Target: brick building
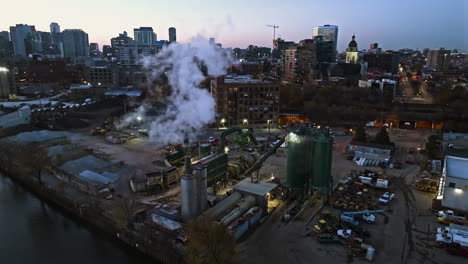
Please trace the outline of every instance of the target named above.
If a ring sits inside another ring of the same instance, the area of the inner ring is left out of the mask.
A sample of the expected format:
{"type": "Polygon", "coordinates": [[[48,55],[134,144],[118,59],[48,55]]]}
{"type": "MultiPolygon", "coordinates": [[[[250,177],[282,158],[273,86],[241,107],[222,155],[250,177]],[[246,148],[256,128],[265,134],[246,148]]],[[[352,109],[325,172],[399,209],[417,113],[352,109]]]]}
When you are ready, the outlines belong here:
{"type": "Polygon", "coordinates": [[[230,126],[237,125],[261,128],[265,128],[269,126],[274,127],[277,123],[279,112],[280,88],[281,84],[277,80],[253,79],[249,75],[240,76],[228,75],[211,81],[211,90],[216,102],[217,122],[222,126],[230,126]]]}

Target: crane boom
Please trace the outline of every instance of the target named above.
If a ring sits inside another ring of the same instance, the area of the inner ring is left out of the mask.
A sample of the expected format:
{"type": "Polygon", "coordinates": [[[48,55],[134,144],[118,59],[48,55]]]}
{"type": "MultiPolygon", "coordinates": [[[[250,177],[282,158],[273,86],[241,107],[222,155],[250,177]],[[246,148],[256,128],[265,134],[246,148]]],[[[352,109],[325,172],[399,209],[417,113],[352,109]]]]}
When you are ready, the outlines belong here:
{"type": "Polygon", "coordinates": [[[276,36],[276,29],[280,27],[275,24],[272,25],[265,25],[268,27],[272,27],[273,29],[273,41],[275,40],[276,36]]]}

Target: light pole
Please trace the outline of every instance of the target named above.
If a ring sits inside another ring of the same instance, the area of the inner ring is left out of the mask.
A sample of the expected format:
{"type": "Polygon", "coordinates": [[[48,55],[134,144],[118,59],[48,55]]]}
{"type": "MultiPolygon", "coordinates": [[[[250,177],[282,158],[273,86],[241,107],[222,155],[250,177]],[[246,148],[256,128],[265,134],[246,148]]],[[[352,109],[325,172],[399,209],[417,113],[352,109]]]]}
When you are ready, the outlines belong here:
{"type": "Polygon", "coordinates": [[[267,120],[268,124],[268,132],[270,135],[271,131],[271,121],[273,120],[267,120]]]}
{"type": "Polygon", "coordinates": [[[243,121],[244,126],[247,128],[248,126],[248,121],[249,120],[245,119],[243,121]]]}

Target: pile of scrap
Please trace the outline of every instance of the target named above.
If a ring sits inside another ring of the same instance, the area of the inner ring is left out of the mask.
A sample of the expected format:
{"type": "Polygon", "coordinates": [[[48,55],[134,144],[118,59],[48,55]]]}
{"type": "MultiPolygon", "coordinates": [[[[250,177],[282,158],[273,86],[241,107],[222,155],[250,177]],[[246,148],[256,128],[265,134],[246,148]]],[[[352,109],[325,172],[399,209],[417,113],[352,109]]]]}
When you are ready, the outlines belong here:
{"type": "Polygon", "coordinates": [[[346,211],[352,211],[375,210],[378,208],[378,198],[380,194],[378,188],[368,188],[370,187],[374,187],[379,180],[385,180],[387,187],[388,185],[388,179],[382,179],[383,175],[370,171],[366,171],[359,173],[353,171],[340,182],[336,190],[331,197],[329,201],[330,206],[336,209],[340,209],[346,211]]]}

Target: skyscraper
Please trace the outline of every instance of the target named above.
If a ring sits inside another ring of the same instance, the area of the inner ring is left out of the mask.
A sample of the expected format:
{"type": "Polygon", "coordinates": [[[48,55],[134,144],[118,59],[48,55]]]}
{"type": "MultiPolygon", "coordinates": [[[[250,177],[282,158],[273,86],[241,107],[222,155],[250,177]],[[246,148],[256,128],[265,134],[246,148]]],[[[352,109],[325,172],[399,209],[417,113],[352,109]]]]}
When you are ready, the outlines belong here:
{"type": "Polygon", "coordinates": [[[60,27],[58,23],[52,22],[50,25],[50,33],[52,38],[52,42],[55,43],[63,42],[62,41],[60,27]]]}
{"type": "Polygon", "coordinates": [[[11,41],[13,42],[13,46],[14,54],[26,57],[28,55],[26,49],[26,42],[27,38],[32,36],[35,32],[35,28],[36,27],[23,24],[18,24],[15,26],[10,27],[10,33],[11,41]]]}
{"type": "Polygon", "coordinates": [[[325,41],[333,41],[333,48],[332,61],[336,61],[337,44],[338,30],[338,26],[334,25],[324,25],[322,26],[318,26],[313,28],[313,38],[315,38],[319,36],[322,36],[322,40],[325,41]]]}
{"type": "Polygon", "coordinates": [[[155,40],[156,42],[157,40],[156,34],[153,32],[153,28],[151,27],[142,27],[138,28],[135,28],[134,31],[134,38],[138,45],[139,44],[154,44],[155,40]]]}
{"type": "Polygon", "coordinates": [[[8,31],[0,31],[0,57],[4,57],[9,56],[13,53],[13,50],[8,31]]]}
{"type": "Polygon", "coordinates": [[[89,49],[88,34],[80,29],[68,29],[63,31],[63,39],[64,53],[64,57],[69,58],[73,58],[80,57],[89,56],[89,49]]]}
{"type": "Polygon", "coordinates": [[[169,30],[169,41],[170,43],[175,42],[176,42],[176,28],[172,27],[170,27],[169,30]]]}
{"type": "Polygon", "coordinates": [[[53,33],[60,33],[60,27],[58,23],[54,22],[53,21],[50,25],[50,32],[53,33]]]}

